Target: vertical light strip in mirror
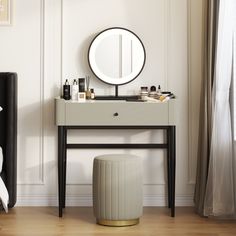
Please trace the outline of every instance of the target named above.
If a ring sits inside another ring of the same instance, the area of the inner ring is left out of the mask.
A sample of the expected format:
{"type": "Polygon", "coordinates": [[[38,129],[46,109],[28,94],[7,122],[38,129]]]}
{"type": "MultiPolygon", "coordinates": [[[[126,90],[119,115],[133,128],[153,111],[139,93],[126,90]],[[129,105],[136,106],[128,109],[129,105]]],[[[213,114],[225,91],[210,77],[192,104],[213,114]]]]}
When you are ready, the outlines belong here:
{"type": "Polygon", "coordinates": [[[123,36],[121,35],[119,35],[119,50],[120,48],[119,53],[119,76],[117,77],[121,78],[123,75],[123,36]]]}
{"type": "Polygon", "coordinates": [[[122,35],[122,72],[121,77],[124,77],[132,73],[132,56],[132,40],[124,35],[122,35]]]}
{"type": "Polygon", "coordinates": [[[134,61],[133,54],[133,40],[131,40],[130,44],[131,42],[130,49],[130,55],[131,53],[130,59],[131,59],[130,63],[131,69],[130,67],[130,72],[133,73],[133,69],[134,65],[133,66],[134,61]]]}

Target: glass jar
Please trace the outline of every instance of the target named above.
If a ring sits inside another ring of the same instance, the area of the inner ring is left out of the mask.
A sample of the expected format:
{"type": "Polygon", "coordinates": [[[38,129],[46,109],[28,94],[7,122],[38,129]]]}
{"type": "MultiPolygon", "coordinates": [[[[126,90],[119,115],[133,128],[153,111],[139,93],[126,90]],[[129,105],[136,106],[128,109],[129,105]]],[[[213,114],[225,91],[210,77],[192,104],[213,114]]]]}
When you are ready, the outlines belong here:
{"type": "Polygon", "coordinates": [[[141,87],[140,95],[141,99],[141,100],[146,101],[148,97],[148,87],[141,87]]]}

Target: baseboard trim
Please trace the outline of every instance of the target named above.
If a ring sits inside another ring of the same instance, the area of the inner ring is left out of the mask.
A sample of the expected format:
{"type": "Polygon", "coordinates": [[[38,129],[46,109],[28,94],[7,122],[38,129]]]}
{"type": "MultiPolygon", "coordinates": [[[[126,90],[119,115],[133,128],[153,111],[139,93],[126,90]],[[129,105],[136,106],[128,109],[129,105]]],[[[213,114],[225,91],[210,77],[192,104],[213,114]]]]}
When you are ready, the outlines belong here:
{"type": "MultiPolygon", "coordinates": [[[[57,196],[47,196],[41,195],[43,196],[37,195],[39,196],[18,196],[16,206],[57,206],[58,204],[58,200],[57,196]]],[[[90,195],[82,195],[78,196],[68,196],[66,201],[66,205],[69,206],[92,206],[92,196],[90,195]]],[[[165,196],[157,195],[145,195],[143,201],[143,205],[146,206],[165,206],[167,205],[167,201],[165,196]]],[[[180,196],[176,196],[176,201],[175,199],[176,206],[192,206],[194,205],[193,200],[193,196],[191,195],[178,195],[180,196]]]]}

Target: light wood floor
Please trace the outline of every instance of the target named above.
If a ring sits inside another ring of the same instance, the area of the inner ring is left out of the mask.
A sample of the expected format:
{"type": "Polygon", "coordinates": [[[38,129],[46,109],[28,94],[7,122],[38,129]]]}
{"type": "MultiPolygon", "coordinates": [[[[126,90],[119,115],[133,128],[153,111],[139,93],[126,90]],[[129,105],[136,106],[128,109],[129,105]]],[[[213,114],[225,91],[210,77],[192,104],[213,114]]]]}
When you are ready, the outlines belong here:
{"type": "Polygon", "coordinates": [[[56,235],[76,236],[81,235],[89,236],[92,235],[97,236],[110,235],[115,236],[119,235],[130,236],[167,236],[171,235],[186,236],[236,236],[236,221],[220,221],[204,218],[202,218],[195,214],[193,208],[176,208],[176,218],[170,218],[168,208],[144,208],[144,214],[139,225],[128,227],[119,227],[119,228],[100,226],[95,224],[95,219],[93,216],[92,208],[77,208],[67,207],[62,219],[57,216],[58,211],[56,207],[16,207],[7,214],[0,212],[0,236],[13,236],[17,235],[24,236],[32,236],[43,235],[47,236],[56,235]]]}

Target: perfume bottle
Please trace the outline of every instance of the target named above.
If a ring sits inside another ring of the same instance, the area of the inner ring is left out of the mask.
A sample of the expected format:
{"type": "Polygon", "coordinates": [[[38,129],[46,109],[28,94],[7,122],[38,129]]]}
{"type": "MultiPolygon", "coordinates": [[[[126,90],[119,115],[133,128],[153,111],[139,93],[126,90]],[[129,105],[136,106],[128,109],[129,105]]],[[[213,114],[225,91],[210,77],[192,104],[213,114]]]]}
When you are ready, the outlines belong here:
{"type": "Polygon", "coordinates": [[[161,87],[162,86],[158,85],[157,95],[160,96],[162,95],[161,87]]]}
{"type": "Polygon", "coordinates": [[[70,86],[68,81],[66,78],[65,84],[63,86],[63,98],[66,100],[70,100],[70,86]]]}
{"type": "Polygon", "coordinates": [[[85,94],[86,92],[86,99],[90,100],[91,98],[91,91],[90,90],[86,90],[85,94]]]}
{"type": "Polygon", "coordinates": [[[91,95],[91,99],[95,99],[95,93],[93,88],[91,88],[90,91],[91,95]]]}

